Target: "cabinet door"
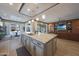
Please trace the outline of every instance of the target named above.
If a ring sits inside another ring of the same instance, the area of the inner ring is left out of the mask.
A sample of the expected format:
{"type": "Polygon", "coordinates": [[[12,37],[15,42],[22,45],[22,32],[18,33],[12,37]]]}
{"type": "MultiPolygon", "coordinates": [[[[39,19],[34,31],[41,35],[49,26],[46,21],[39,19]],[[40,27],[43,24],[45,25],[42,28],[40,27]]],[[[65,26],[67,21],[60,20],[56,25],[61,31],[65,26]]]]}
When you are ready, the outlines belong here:
{"type": "Polygon", "coordinates": [[[53,47],[53,41],[51,41],[47,44],[46,49],[46,54],[47,56],[51,56],[55,53],[53,53],[53,49],[54,45],[53,47]]]}
{"type": "Polygon", "coordinates": [[[44,54],[43,48],[39,47],[40,46],[35,46],[35,51],[36,49],[35,54],[37,56],[43,56],[44,54]]]}
{"type": "Polygon", "coordinates": [[[31,51],[30,51],[33,56],[35,55],[35,46],[31,41],[31,46],[30,47],[31,51]]]}
{"type": "Polygon", "coordinates": [[[46,47],[46,51],[47,49],[46,54],[46,55],[51,56],[55,54],[56,50],[56,40],[58,39],[55,38],[49,42],[48,43],[46,47]]]}
{"type": "Polygon", "coordinates": [[[23,46],[23,35],[21,35],[21,42],[23,46]]]}
{"type": "Polygon", "coordinates": [[[26,37],[22,36],[21,41],[23,46],[25,46],[25,38],[26,37]]]}
{"type": "Polygon", "coordinates": [[[25,45],[26,49],[30,52],[30,46],[31,42],[30,44],[30,38],[28,37],[26,37],[25,45]]]}
{"type": "Polygon", "coordinates": [[[27,48],[29,52],[30,50],[30,40],[28,38],[27,43],[27,48]]]}
{"type": "Polygon", "coordinates": [[[32,55],[37,56],[43,56],[44,55],[43,51],[44,53],[43,48],[40,47],[33,43],[31,43],[31,51],[32,55]]]}

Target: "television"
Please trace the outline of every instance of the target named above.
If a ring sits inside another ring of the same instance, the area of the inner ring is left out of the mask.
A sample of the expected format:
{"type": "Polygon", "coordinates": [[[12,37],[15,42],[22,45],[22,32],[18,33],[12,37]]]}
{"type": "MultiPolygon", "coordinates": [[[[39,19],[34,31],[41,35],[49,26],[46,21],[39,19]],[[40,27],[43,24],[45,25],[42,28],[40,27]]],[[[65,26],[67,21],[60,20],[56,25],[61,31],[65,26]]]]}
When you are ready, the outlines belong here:
{"type": "Polygon", "coordinates": [[[66,30],[67,28],[66,29],[66,24],[57,24],[56,28],[58,31],[61,30],[66,30]]]}

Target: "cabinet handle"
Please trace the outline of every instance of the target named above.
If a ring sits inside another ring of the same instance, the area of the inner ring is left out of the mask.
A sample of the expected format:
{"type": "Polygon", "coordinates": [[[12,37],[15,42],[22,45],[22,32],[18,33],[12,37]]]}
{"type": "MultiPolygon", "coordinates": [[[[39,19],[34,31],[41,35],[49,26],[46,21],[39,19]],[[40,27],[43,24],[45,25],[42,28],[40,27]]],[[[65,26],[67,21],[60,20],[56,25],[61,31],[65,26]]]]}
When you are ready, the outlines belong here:
{"type": "Polygon", "coordinates": [[[42,45],[41,44],[37,42],[38,45],[42,45]]]}

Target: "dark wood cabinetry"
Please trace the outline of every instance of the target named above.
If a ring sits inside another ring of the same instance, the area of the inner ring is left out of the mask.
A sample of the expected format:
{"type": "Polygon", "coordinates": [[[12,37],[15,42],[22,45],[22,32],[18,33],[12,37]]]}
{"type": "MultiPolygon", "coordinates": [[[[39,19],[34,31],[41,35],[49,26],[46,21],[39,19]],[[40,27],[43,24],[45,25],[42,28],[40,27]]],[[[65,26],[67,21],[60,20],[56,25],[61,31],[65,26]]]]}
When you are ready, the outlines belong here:
{"type": "MultiPolygon", "coordinates": [[[[56,30],[52,33],[54,33],[58,34],[58,38],[66,39],[70,40],[79,41],[79,19],[71,19],[73,20],[69,20],[62,22],[63,24],[65,22],[67,27],[67,29],[62,31],[58,31],[55,29],[56,30]]],[[[56,25],[58,22],[53,23],[56,25]]],[[[55,27],[54,26],[54,28],[55,28],[55,27]]]]}
{"type": "Polygon", "coordinates": [[[61,22],[56,22],[54,27],[54,31],[57,33],[60,33],[63,32],[61,33],[70,32],[72,31],[72,24],[71,26],[72,22],[70,21],[59,21],[61,22]],[[56,27],[60,25],[64,25],[61,27],[65,26],[65,28],[63,28],[60,30],[56,29],[58,28],[56,27]]]}

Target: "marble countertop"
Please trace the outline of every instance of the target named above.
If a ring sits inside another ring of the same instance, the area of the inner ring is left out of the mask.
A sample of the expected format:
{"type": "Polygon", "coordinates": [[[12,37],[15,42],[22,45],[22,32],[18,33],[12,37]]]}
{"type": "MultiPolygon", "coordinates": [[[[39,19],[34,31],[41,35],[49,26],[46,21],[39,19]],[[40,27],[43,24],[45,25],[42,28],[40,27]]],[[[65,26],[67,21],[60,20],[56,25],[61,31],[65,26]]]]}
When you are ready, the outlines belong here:
{"type": "Polygon", "coordinates": [[[28,35],[27,33],[23,33],[24,35],[32,37],[34,39],[39,41],[43,43],[46,43],[52,39],[53,39],[58,35],[54,34],[38,34],[28,35]]]}

